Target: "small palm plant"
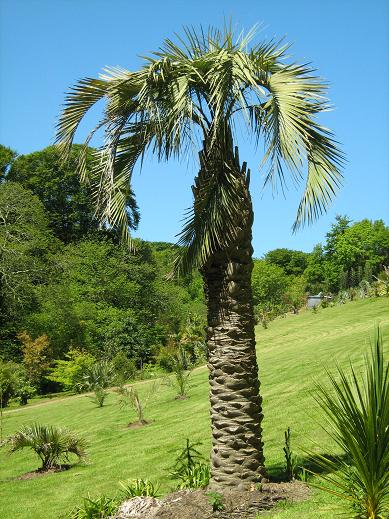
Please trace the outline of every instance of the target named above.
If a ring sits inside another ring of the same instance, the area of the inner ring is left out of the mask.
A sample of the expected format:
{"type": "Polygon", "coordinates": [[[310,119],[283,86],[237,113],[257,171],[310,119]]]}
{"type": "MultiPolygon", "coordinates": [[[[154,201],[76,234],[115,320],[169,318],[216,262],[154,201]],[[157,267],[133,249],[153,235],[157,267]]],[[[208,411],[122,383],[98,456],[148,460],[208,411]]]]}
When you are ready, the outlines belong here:
{"type": "Polygon", "coordinates": [[[168,384],[174,388],[177,392],[176,399],[180,400],[184,400],[188,398],[188,392],[190,385],[189,379],[191,375],[192,371],[190,360],[184,348],[180,345],[176,353],[171,356],[171,367],[173,375],[168,378],[168,384]]]}
{"type": "Polygon", "coordinates": [[[388,517],[389,511],[389,363],[384,361],[381,331],[377,329],[375,340],[370,355],[365,361],[365,371],[362,381],[351,365],[351,376],[347,375],[342,369],[338,368],[339,381],[330,373],[331,389],[318,385],[319,393],[316,399],[326,414],[330,435],[346,454],[345,461],[335,462],[323,456],[317,456],[317,462],[328,474],[319,477],[332,485],[328,487],[320,487],[325,490],[348,500],[357,518],[379,519],[388,517]]]}
{"type": "Polygon", "coordinates": [[[115,391],[120,395],[119,402],[120,408],[125,409],[132,408],[136,413],[138,420],[137,422],[129,423],[128,426],[139,425],[146,425],[150,423],[145,417],[145,409],[149,400],[156,391],[156,384],[154,383],[151,387],[148,394],[145,398],[141,398],[137,389],[133,386],[119,386],[115,391]]]}
{"type": "Polygon", "coordinates": [[[95,395],[93,399],[99,407],[103,407],[106,398],[108,394],[107,389],[114,383],[115,377],[115,368],[111,361],[101,360],[92,365],[88,368],[83,376],[81,381],[78,385],[78,388],[82,391],[93,391],[95,395]]]}
{"type": "Polygon", "coordinates": [[[80,461],[86,459],[86,448],[87,444],[85,439],[81,438],[75,433],[67,429],[54,426],[35,424],[24,426],[12,436],[8,440],[11,446],[10,451],[12,453],[25,448],[30,448],[38,455],[42,462],[41,471],[46,471],[52,469],[61,468],[64,462],[68,463],[70,454],[76,455],[80,461]]]}

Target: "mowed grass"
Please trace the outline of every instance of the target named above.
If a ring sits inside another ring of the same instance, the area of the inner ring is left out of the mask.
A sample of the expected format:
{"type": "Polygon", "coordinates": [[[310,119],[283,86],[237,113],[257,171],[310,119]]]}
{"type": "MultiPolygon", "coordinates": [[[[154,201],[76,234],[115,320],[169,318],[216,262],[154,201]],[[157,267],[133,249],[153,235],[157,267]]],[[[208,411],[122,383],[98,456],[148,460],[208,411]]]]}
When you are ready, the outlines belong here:
{"type": "MultiPolygon", "coordinates": [[[[146,418],[154,420],[150,425],[137,429],[128,429],[125,424],[136,419],[135,415],[119,408],[117,395],[111,393],[104,408],[99,408],[86,396],[74,396],[56,399],[5,412],[3,433],[8,436],[24,424],[36,422],[66,426],[86,437],[90,443],[88,464],[75,466],[68,471],[28,480],[17,480],[18,476],[38,468],[39,462],[28,450],[9,456],[6,448],[0,449],[0,517],[10,519],[49,519],[63,517],[88,494],[95,498],[103,493],[113,496],[118,492],[118,480],[141,477],[161,482],[164,493],[172,487],[167,475],[177,450],[183,447],[186,438],[202,442],[201,450],[206,456],[210,448],[210,435],[207,372],[206,368],[199,368],[192,376],[189,400],[175,400],[172,388],[162,384],[157,387],[146,409],[146,418]]],[[[336,363],[346,367],[349,359],[361,367],[376,323],[380,322],[387,345],[389,336],[389,299],[381,298],[364,300],[321,310],[316,314],[309,311],[272,322],[267,330],[257,329],[258,356],[260,368],[261,389],[264,399],[264,435],[266,462],[270,474],[279,475],[283,465],[283,432],[290,425],[292,433],[294,451],[304,460],[303,449],[314,448],[323,453],[337,454],[337,450],[320,427],[321,415],[312,396],[315,380],[323,380],[325,367],[334,368],[336,363]]],[[[313,491],[311,499],[302,503],[281,505],[266,516],[274,518],[333,518],[340,510],[336,499],[318,491],[313,491]]],[[[144,395],[149,392],[152,382],[139,383],[139,392],[144,395]]]]}

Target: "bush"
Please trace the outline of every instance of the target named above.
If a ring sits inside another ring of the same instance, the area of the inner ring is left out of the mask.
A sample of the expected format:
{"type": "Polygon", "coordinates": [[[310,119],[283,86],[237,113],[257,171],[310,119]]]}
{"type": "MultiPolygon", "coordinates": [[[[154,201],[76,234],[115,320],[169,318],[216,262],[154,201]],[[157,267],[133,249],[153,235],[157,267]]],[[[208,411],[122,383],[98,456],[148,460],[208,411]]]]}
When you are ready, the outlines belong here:
{"type": "Polygon", "coordinates": [[[8,406],[9,402],[12,398],[19,398],[21,405],[26,404],[29,398],[35,393],[35,389],[28,383],[26,371],[23,366],[12,361],[6,362],[0,360],[0,406],[4,408],[8,406]]]}
{"type": "Polygon", "coordinates": [[[159,485],[154,485],[150,480],[146,479],[133,479],[135,480],[120,481],[119,484],[121,488],[121,491],[126,499],[130,499],[137,496],[155,497],[153,498],[159,497],[159,485]]]}
{"type": "Polygon", "coordinates": [[[346,455],[345,461],[335,462],[323,456],[317,456],[317,462],[323,469],[332,473],[320,476],[323,480],[331,484],[331,488],[320,487],[351,502],[353,510],[359,518],[379,519],[388,516],[389,508],[389,363],[384,362],[382,338],[378,328],[370,357],[365,359],[365,372],[362,380],[351,365],[351,374],[347,375],[342,369],[338,368],[338,380],[330,373],[331,389],[318,385],[318,402],[326,415],[330,434],[346,455]]]}
{"type": "Polygon", "coordinates": [[[79,392],[82,385],[82,380],[84,375],[92,366],[97,361],[91,354],[75,349],[71,349],[66,355],[67,360],[55,360],[55,366],[51,371],[50,375],[46,376],[48,380],[56,382],[60,384],[64,390],[71,390],[79,392]]]}
{"type": "Polygon", "coordinates": [[[10,452],[12,453],[25,448],[31,448],[39,457],[42,463],[41,470],[47,470],[55,468],[60,468],[63,462],[69,462],[69,455],[74,454],[80,460],[86,459],[86,441],[67,429],[54,426],[34,424],[22,428],[12,436],[8,438],[7,442],[10,443],[10,452]]]}

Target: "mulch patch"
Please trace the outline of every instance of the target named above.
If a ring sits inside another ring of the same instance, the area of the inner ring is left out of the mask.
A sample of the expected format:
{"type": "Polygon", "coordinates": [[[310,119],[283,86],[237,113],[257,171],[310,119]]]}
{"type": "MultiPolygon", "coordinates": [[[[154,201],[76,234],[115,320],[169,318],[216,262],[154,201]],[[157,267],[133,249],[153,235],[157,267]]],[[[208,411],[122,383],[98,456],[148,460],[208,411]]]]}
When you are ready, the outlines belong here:
{"type": "Polygon", "coordinates": [[[127,425],[127,428],[134,429],[140,428],[144,426],[148,425],[153,422],[151,421],[144,420],[142,421],[138,421],[132,422],[127,425]]]}
{"type": "Polygon", "coordinates": [[[39,469],[29,472],[23,474],[15,478],[17,480],[28,480],[33,479],[51,474],[65,471],[69,470],[72,466],[73,465],[66,465],[66,464],[59,467],[55,467],[47,470],[39,469]]]}

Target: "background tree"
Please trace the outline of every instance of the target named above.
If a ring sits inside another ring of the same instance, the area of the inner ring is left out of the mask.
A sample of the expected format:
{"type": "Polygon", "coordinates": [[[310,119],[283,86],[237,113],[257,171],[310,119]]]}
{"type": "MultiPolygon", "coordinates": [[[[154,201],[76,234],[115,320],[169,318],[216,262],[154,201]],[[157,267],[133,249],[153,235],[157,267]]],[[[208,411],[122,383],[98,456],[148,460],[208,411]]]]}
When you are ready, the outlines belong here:
{"type": "Polygon", "coordinates": [[[8,147],[4,146],[0,144],[0,182],[3,180],[11,165],[13,161],[16,157],[17,155],[15,151],[8,147]]]}
{"type": "MultiPolygon", "coordinates": [[[[173,155],[182,155],[195,142],[202,142],[199,171],[193,186],[194,204],[188,215],[179,242],[183,247],[176,264],[177,273],[199,267],[203,277],[208,311],[208,343],[213,444],[211,456],[212,480],[214,485],[246,488],[259,480],[264,469],[260,423],[262,418],[255,344],[253,304],[251,289],[252,254],[251,233],[253,214],[249,189],[249,172],[245,164],[241,165],[235,145],[236,129],[241,122],[258,139],[263,136],[265,143],[265,162],[269,163],[267,182],[283,181],[288,168],[297,180],[308,167],[307,183],[298,211],[295,229],[304,221],[313,221],[329,203],[339,182],[339,167],[343,159],[328,130],[319,125],[315,116],[328,107],[323,97],[325,86],[306,67],[284,61],[286,50],[272,43],[248,46],[252,34],[235,40],[230,29],[223,33],[212,28],[206,33],[186,30],[186,41],[180,39],[180,47],[169,40],[136,72],[110,68],[101,79],[83,79],[71,90],[59,122],[57,137],[63,153],[68,154],[79,122],[90,107],[104,97],[106,108],[98,128],[105,127],[104,147],[96,154],[92,173],[89,177],[96,191],[100,220],[122,227],[123,236],[127,236],[133,222],[125,206],[134,165],[149,150],[156,153],[159,159],[168,159],[173,155]]],[[[81,176],[88,176],[81,156],[81,176]]]]}
{"type": "Polygon", "coordinates": [[[293,275],[297,276],[302,274],[306,268],[308,264],[309,254],[301,251],[292,250],[284,248],[280,248],[270,251],[264,255],[264,259],[268,262],[272,264],[276,265],[282,268],[287,275],[293,275]]]}
{"type": "MultiPolygon", "coordinates": [[[[13,162],[6,177],[7,181],[17,182],[27,189],[31,190],[43,203],[48,215],[50,227],[58,238],[67,243],[80,238],[98,229],[98,222],[94,217],[94,209],[92,201],[90,188],[86,185],[82,185],[76,171],[80,146],[75,145],[70,153],[69,160],[66,164],[61,163],[58,149],[52,146],[30,154],[18,156],[13,162]]],[[[85,156],[86,168],[91,168],[91,154],[88,150],[85,156]]]]}
{"type": "Polygon", "coordinates": [[[48,222],[42,203],[30,191],[15,183],[8,182],[0,185],[0,338],[2,342],[2,354],[8,349],[11,356],[12,349],[12,338],[16,339],[16,333],[24,318],[37,306],[36,287],[46,282],[52,267],[49,256],[50,252],[56,249],[57,243],[48,227],[48,222]]]}

